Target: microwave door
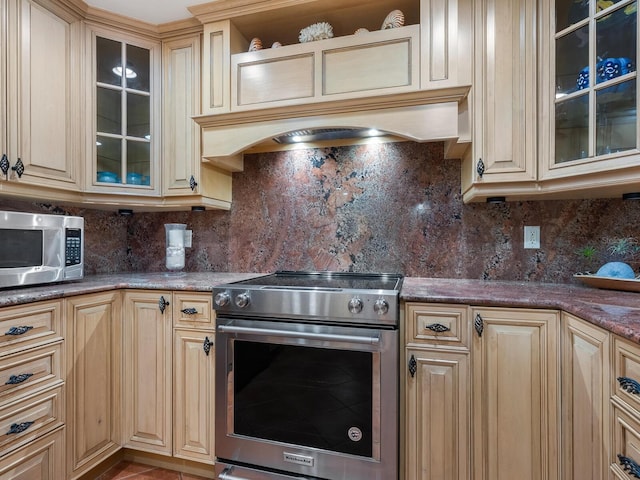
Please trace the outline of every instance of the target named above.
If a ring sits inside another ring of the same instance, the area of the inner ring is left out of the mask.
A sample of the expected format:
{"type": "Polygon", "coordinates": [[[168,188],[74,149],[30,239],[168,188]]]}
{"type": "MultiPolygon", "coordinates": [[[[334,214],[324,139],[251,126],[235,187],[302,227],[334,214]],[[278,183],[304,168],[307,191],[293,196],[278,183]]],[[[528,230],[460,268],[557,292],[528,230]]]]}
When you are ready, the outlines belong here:
{"type": "Polygon", "coordinates": [[[43,267],[44,263],[44,246],[45,236],[43,230],[25,229],[0,229],[0,236],[2,239],[0,242],[0,269],[31,268],[43,267]]]}

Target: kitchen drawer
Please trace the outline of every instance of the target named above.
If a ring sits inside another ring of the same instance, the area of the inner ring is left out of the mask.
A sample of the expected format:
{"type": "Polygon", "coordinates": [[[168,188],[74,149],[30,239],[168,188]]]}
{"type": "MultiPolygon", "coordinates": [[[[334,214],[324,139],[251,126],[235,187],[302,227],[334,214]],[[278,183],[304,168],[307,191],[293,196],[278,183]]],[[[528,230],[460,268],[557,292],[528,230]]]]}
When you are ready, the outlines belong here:
{"type": "Polygon", "coordinates": [[[613,391],[613,397],[639,412],[640,412],[640,347],[618,336],[614,336],[614,345],[613,343],[614,354],[613,375],[612,382],[614,382],[613,391]]]}
{"type": "Polygon", "coordinates": [[[62,315],[62,301],[49,301],[11,307],[0,308],[0,356],[18,352],[25,349],[62,339],[62,315]]]}
{"type": "Polygon", "coordinates": [[[31,395],[19,400],[0,407],[0,452],[7,452],[41,436],[64,424],[64,413],[63,387],[62,385],[31,395]]]}
{"type": "Polygon", "coordinates": [[[212,294],[199,292],[175,292],[173,295],[173,319],[175,327],[198,328],[214,329],[215,312],[212,307],[212,294]]]}
{"type": "Polygon", "coordinates": [[[457,305],[418,303],[407,303],[405,320],[406,324],[406,344],[426,344],[465,348],[469,347],[470,334],[469,307],[457,305]]]}
{"type": "Polygon", "coordinates": [[[0,456],[0,480],[59,480],[65,478],[64,457],[64,429],[60,428],[14,451],[8,455],[0,456]]]}
{"type": "Polygon", "coordinates": [[[0,406],[15,400],[21,396],[25,396],[58,383],[62,383],[62,363],[61,353],[62,343],[55,343],[9,356],[4,357],[0,359],[0,406]]]}
{"type": "Polygon", "coordinates": [[[631,415],[614,403],[613,404],[613,413],[614,423],[613,442],[610,463],[610,469],[617,478],[624,479],[639,478],[631,472],[636,471],[640,476],[640,421],[636,417],[631,415]]]}

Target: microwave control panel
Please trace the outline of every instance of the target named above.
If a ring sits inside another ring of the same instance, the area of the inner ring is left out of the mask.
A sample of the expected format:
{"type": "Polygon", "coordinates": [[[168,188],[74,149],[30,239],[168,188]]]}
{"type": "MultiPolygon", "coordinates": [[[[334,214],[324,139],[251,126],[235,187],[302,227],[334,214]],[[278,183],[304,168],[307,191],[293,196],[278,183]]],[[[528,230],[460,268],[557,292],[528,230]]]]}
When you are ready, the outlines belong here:
{"type": "Polygon", "coordinates": [[[77,265],[82,263],[82,255],[81,250],[82,246],[81,229],[66,228],[65,266],[77,265]]]}

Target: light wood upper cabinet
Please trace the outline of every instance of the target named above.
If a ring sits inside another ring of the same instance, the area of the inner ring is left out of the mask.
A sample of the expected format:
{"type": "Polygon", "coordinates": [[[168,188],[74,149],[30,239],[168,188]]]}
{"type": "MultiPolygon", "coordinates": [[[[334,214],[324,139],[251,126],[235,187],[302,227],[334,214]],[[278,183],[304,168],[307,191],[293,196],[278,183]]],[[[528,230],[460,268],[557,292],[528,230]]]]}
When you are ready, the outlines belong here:
{"type": "Polygon", "coordinates": [[[66,332],[67,372],[66,376],[67,440],[67,470],[69,479],[78,478],[120,449],[122,412],[121,407],[122,380],[121,361],[121,328],[122,324],[121,307],[122,302],[120,291],[72,297],[66,300],[66,332]]]}
{"type": "MultiPolygon", "coordinates": [[[[87,192],[106,193],[113,196],[102,199],[106,203],[116,201],[114,195],[122,195],[122,203],[126,205],[126,197],[143,196],[159,196],[161,189],[161,46],[158,39],[135,35],[96,25],[90,25],[86,30],[85,43],[87,72],[85,83],[87,88],[86,115],[87,120],[86,137],[86,158],[85,172],[87,192]]],[[[86,195],[85,198],[101,203],[99,196],[86,195]]]]}
{"type": "MultiPolygon", "coordinates": [[[[229,209],[231,201],[231,188],[232,176],[231,172],[203,160],[201,156],[200,129],[191,118],[199,113],[200,99],[200,67],[201,55],[200,35],[196,34],[169,40],[163,42],[163,186],[163,194],[166,203],[173,205],[184,205],[188,207],[197,205],[229,209]]],[[[238,159],[234,170],[242,170],[242,160],[238,159]]]]}
{"type": "Polygon", "coordinates": [[[477,51],[472,94],[473,147],[465,153],[462,177],[464,201],[481,201],[491,197],[503,197],[507,200],[616,197],[640,191],[640,131],[637,113],[638,51],[637,3],[632,0],[609,2],[583,2],[567,0],[537,0],[533,2],[497,0],[483,0],[476,3],[475,46],[477,51]]]}
{"type": "Polygon", "coordinates": [[[123,439],[125,447],[171,456],[172,452],[172,324],[171,306],[172,298],[170,291],[129,290],[124,292],[123,321],[123,439]]]}
{"type": "Polygon", "coordinates": [[[566,0],[541,0],[541,73],[541,149],[540,154],[541,180],[548,180],[550,184],[563,182],[575,191],[594,190],[606,196],[618,196],[623,193],[640,191],[640,130],[637,112],[638,84],[637,65],[640,58],[638,51],[637,1],[628,0],[611,2],[574,2],[566,0]]]}
{"type": "Polygon", "coordinates": [[[5,155],[9,165],[8,176],[0,171],[0,182],[3,192],[30,198],[73,199],[81,186],[79,163],[80,157],[80,139],[77,134],[81,124],[80,116],[81,96],[78,52],[81,39],[80,20],[55,2],[26,0],[7,0],[0,7],[0,20],[2,24],[2,38],[0,44],[0,101],[2,108],[0,112],[0,155],[5,155]]]}
{"type": "Polygon", "coordinates": [[[265,151],[283,149],[282,144],[272,139],[295,130],[343,128],[376,128],[390,135],[421,141],[438,139],[456,142],[462,136],[458,126],[458,104],[464,100],[471,84],[472,26],[472,6],[470,0],[412,0],[363,2],[356,0],[291,1],[269,2],[253,0],[232,5],[213,2],[189,9],[204,25],[202,84],[202,116],[195,118],[202,128],[203,157],[224,169],[230,158],[245,151],[265,151]],[[302,28],[321,21],[333,26],[333,37],[301,43],[297,37],[302,28]],[[396,8],[404,13],[404,26],[381,30],[384,19],[396,8]],[[254,38],[261,40],[263,49],[247,51],[254,38]],[[274,41],[283,45],[273,48],[274,41]],[[354,33],[363,28],[369,31],[354,33]]]}
{"type": "Polygon", "coordinates": [[[531,189],[531,181],[537,180],[537,96],[536,92],[537,50],[536,40],[537,22],[537,2],[528,0],[480,0],[475,3],[475,62],[472,97],[473,144],[464,157],[462,176],[462,193],[466,201],[479,197],[497,196],[516,193],[519,189],[531,189]]]}
{"type": "Polygon", "coordinates": [[[560,478],[559,458],[560,370],[560,315],[557,311],[496,308],[472,308],[475,333],[472,347],[473,369],[473,384],[474,478],[480,480],[504,480],[516,478],[527,480],[554,480],[560,478]]]}

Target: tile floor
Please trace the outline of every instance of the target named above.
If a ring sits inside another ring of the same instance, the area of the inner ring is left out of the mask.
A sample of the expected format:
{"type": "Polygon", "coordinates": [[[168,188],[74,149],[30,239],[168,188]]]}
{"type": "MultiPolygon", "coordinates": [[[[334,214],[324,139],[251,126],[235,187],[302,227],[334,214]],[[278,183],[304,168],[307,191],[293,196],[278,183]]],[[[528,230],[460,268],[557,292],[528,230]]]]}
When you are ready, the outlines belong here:
{"type": "Polygon", "coordinates": [[[206,480],[202,477],[178,472],[156,467],[126,461],[122,461],[98,477],[96,480],[187,480],[206,480]]]}

